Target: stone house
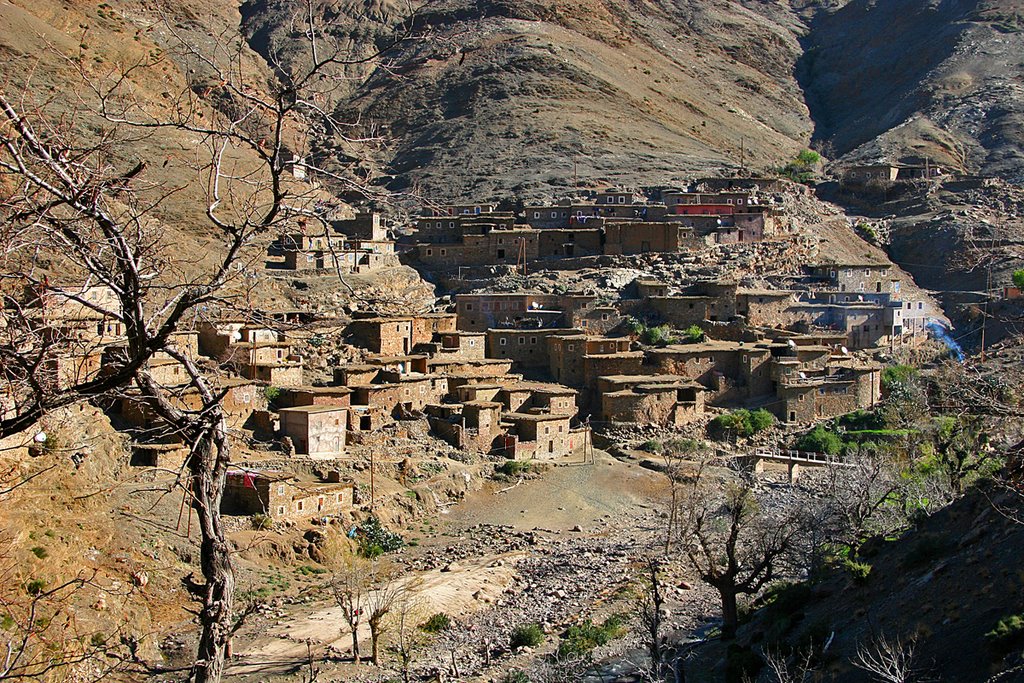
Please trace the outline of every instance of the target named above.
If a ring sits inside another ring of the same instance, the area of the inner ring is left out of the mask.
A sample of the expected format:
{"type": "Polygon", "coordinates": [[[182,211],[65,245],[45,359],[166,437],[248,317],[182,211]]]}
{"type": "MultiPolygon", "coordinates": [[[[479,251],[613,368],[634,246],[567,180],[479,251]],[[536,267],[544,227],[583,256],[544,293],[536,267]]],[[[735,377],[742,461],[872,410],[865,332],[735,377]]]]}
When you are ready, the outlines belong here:
{"type": "Polygon", "coordinates": [[[881,397],[880,384],[881,366],[874,364],[860,364],[850,363],[843,366],[829,366],[818,372],[809,372],[791,368],[779,378],[777,393],[778,400],[771,405],[778,418],[786,423],[803,423],[835,417],[858,409],[869,408],[877,403],[881,397]]]}
{"type": "Polygon", "coordinates": [[[492,328],[517,326],[548,327],[560,325],[564,323],[564,312],[562,308],[562,299],[557,295],[526,292],[514,293],[480,293],[456,295],[457,326],[459,330],[482,332],[492,328]]]}
{"type": "Polygon", "coordinates": [[[595,228],[559,228],[540,231],[538,245],[538,258],[595,256],[603,254],[603,231],[595,228]]]}
{"type": "Polygon", "coordinates": [[[353,320],[345,330],[351,344],[367,350],[372,353],[388,356],[404,356],[410,354],[414,346],[413,339],[413,317],[376,317],[353,320]]]}
{"type": "Polygon", "coordinates": [[[600,420],[610,423],[632,423],[665,426],[681,426],[704,414],[704,386],[682,377],[667,375],[651,375],[623,376],[619,375],[598,378],[597,391],[601,397],[600,420]]]}
{"type": "Polygon", "coordinates": [[[673,222],[612,222],[605,225],[605,236],[604,253],[611,255],[628,255],[655,252],[675,252],[698,247],[700,243],[695,237],[692,229],[673,222]]]}
{"type": "Polygon", "coordinates": [[[276,470],[231,470],[227,474],[221,508],[222,514],[251,516],[258,514],[266,515],[277,521],[286,520],[297,520],[338,515],[351,511],[353,507],[354,481],[343,479],[338,472],[329,473],[326,481],[303,481],[294,475],[276,470]]]}
{"type": "Polygon", "coordinates": [[[506,429],[501,423],[502,404],[492,401],[475,400],[457,404],[444,404],[427,406],[428,419],[433,432],[456,448],[484,453],[492,452],[500,437],[504,435],[506,429]]]}
{"type": "Polygon", "coordinates": [[[331,405],[306,405],[279,409],[281,435],[290,437],[295,447],[295,453],[315,458],[334,458],[341,457],[344,451],[346,442],[347,408],[331,405]]]}
{"type": "Polygon", "coordinates": [[[502,454],[508,457],[518,459],[551,459],[569,455],[583,443],[579,433],[570,429],[570,417],[566,415],[543,413],[505,413],[501,419],[511,424],[510,436],[515,437],[504,444],[502,454]]]}
{"type": "Polygon", "coordinates": [[[487,334],[487,355],[492,358],[505,359],[510,359],[523,368],[548,368],[550,363],[547,338],[553,335],[564,335],[578,330],[554,328],[543,328],[541,329],[488,329],[487,334]]]}

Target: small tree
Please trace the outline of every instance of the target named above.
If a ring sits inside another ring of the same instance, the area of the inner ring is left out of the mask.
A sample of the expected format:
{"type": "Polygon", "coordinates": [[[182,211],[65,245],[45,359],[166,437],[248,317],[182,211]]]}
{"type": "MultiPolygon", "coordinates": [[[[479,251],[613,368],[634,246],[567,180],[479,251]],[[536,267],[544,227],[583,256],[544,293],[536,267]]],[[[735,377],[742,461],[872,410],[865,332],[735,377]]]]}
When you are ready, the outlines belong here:
{"type": "Polygon", "coordinates": [[[433,630],[428,629],[427,625],[431,621],[423,622],[424,612],[422,604],[416,593],[422,582],[416,581],[408,585],[395,602],[391,628],[394,635],[386,649],[397,658],[403,683],[410,683],[410,670],[413,662],[417,656],[429,642],[431,634],[449,626],[433,630]]]}
{"type": "Polygon", "coordinates": [[[681,504],[680,519],[680,538],[686,558],[701,580],[716,589],[720,596],[723,616],[722,637],[727,640],[735,637],[738,621],[738,596],[756,594],[774,580],[795,558],[809,519],[809,510],[801,504],[771,514],[762,509],[754,494],[752,481],[745,478],[732,483],[711,482],[707,469],[700,469],[689,483],[681,504]]]}
{"type": "Polygon", "coordinates": [[[932,429],[936,462],[948,478],[953,494],[957,496],[961,495],[965,486],[975,478],[997,469],[1002,462],[998,454],[990,445],[988,434],[980,417],[974,416],[953,417],[947,416],[935,419],[932,429]]]}
{"type": "Polygon", "coordinates": [[[1020,289],[1024,289],[1024,269],[1018,269],[1013,272],[1012,277],[1012,281],[1015,287],[1020,289]]]}

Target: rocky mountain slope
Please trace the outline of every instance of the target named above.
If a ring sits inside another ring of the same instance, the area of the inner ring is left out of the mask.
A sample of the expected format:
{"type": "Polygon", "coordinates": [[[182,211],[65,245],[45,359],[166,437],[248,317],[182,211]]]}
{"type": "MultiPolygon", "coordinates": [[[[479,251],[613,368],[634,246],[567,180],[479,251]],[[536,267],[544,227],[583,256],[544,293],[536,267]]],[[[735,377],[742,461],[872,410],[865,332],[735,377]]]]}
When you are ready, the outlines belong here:
{"type": "MultiPolygon", "coordinates": [[[[347,1],[317,4],[356,57],[388,44],[405,20],[418,38],[400,43],[372,64],[343,67],[351,99],[341,108],[348,118],[385,133],[391,144],[376,170],[392,188],[454,198],[541,194],[571,189],[577,176],[585,183],[656,184],[724,167],[774,168],[814,139],[832,158],[925,155],[967,171],[1011,175],[1021,171],[1022,107],[1019,68],[1022,16],[1019,0],[912,0],[906,3],[659,0],[631,3],[614,0],[559,0],[519,3],[497,0],[439,0],[408,9],[396,3],[378,2],[368,11],[347,1]]],[[[251,0],[243,7],[244,27],[254,50],[288,59],[291,37],[286,18],[299,10],[298,0],[251,0]]]]}

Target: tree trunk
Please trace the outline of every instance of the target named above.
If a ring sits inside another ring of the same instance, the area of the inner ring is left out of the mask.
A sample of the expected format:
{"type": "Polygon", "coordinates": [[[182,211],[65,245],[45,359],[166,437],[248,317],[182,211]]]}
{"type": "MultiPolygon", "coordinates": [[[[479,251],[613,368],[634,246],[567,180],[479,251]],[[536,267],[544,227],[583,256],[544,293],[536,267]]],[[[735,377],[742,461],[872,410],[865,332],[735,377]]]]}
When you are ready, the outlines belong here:
{"type": "Polygon", "coordinates": [[[352,644],[352,650],[354,663],[358,665],[360,662],[360,655],[358,633],[358,624],[351,628],[352,644]]]}
{"type": "Polygon", "coordinates": [[[738,621],[737,594],[731,589],[719,588],[722,602],[723,620],[721,631],[721,636],[722,640],[733,640],[736,636],[738,621]]]}
{"type": "Polygon", "coordinates": [[[372,622],[370,623],[371,637],[371,663],[376,666],[379,665],[379,637],[380,635],[377,627],[372,622]]]}
{"type": "Polygon", "coordinates": [[[234,579],[230,548],[221,523],[220,507],[225,485],[226,470],[230,457],[222,416],[217,415],[215,423],[202,429],[193,443],[189,461],[192,501],[192,506],[197,515],[201,537],[200,559],[202,572],[206,583],[202,609],[200,613],[201,634],[196,659],[189,679],[195,683],[218,683],[222,677],[227,646],[233,631],[233,605],[234,579]]]}

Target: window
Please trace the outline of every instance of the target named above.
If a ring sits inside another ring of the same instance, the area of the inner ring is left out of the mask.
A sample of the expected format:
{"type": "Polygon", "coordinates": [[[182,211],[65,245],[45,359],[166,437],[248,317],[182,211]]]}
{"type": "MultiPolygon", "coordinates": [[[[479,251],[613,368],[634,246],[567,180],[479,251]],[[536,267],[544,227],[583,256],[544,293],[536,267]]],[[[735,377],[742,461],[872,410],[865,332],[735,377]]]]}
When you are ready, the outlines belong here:
{"type": "Polygon", "coordinates": [[[426,255],[431,257],[433,252],[432,249],[427,249],[426,251],[426,255]]]}
{"type": "Polygon", "coordinates": [[[569,352],[573,352],[574,350],[574,344],[570,344],[566,347],[569,352]]]}
{"type": "Polygon", "coordinates": [[[607,313],[603,313],[601,318],[602,320],[603,321],[607,321],[609,317],[607,313]]]}
{"type": "Polygon", "coordinates": [[[304,505],[303,501],[299,500],[298,502],[297,500],[296,507],[297,511],[303,511],[304,505]]]}
{"type": "Polygon", "coordinates": [[[526,342],[525,337],[519,337],[519,344],[521,345],[525,345],[526,342]]]}
{"type": "Polygon", "coordinates": [[[534,219],[540,219],[541,215],[539,211],[535,212],[534,213],[534,219]]]}
{"type": "Polygon", "coordinates": [[[917,306],[918,310],[924,309],[923,308],[923,302],[918,302],[917,306]]]}
{"type": "Polygon", "coordinates": [[[455,222],[449,222],[449,228],[454,229],[455,227],[455,222]]]}
{"type": "Polygon", "coordinates": [[[870,276],[870,270],[868,269],[864,269],[864,276],[866,277],[870,276]]]}
{"type": "Polygon", "coordinates": [[[278,494],[280,495],[284,495],[285,491],[285,486],[283,485],[279,485],[278,488],[278,494]]]}
{"type": "Polygon", "coordinates": [[[440,249],[440,254],[441,256],[445,256],[446,254],[446,249],[440,249]]]}
{"type": "Polygon", "coordinates": [[[553,219],[558,217],[558,215],[557,211],[552,211],[551,214],[551,218],[553,218],[553,219]]]}
{"type": "Polygon", "coordinates": [[[531,344],[536,345],[537,343],[537,337],[533,336],[535,337],[531,337],[531,344]]]}
{"type": "Polygon", "coordinates": [[[285,511],[285,510],[284,506],[279,506],[278,509],[278,515],[284,515],[285,511]]]}
{"type": "Polygon", "coordinates": [[[499,339],[499,345],[502,346],[506,346],[507,344],[507,339],[503,337],[499,339]]]}

